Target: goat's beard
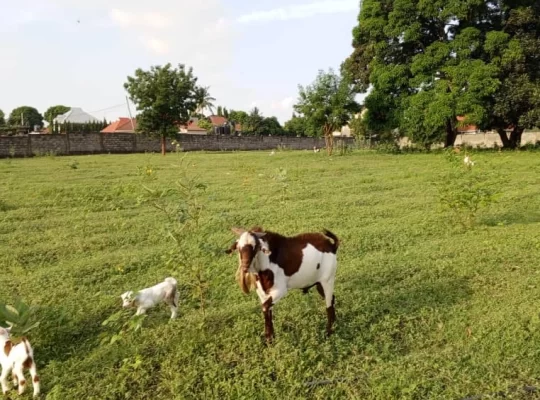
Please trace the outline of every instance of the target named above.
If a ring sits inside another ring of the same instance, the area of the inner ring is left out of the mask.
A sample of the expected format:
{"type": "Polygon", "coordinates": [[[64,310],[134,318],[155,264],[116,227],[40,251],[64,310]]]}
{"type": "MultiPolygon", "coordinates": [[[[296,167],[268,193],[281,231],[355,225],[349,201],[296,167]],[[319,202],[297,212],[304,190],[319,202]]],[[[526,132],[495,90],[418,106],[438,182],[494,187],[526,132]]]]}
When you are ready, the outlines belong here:
{"type": "Polygon", "coordinates": [[[241,263],[237,270],[236,275],[236,279],[240,287],[245,294],[249,294],[251,290],[256,289],[256,278],[254,273],[249,272],[245,272],[241,263]]]}

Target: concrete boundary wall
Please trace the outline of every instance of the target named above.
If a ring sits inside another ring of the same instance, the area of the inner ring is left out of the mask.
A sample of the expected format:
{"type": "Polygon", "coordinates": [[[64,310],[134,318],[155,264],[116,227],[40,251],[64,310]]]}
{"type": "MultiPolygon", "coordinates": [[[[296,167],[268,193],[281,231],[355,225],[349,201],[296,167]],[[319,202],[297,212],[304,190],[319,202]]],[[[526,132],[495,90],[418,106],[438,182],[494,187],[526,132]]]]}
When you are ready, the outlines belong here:
{"type": "MultiPolygon", "coordinates": [[[[99,133],[82,134],[78,133],[70,134],[44,135],[11,136],[0,136],[0,158],[11,157],[28,157],[47,154],[64,155],[123,153],[161,152],[161,146],[160,139],[138,134],[120,133],[109,134],[99,133]]],[[[324,139],[320,138],[269,136],[237,136],[197,135],[179,134],[176,138],[183,151],[202,151],[269,150],[283,148],[294,150],[310,150],[314,147],[321,148],[325,146],[324,139]]],[[[354,142],[354,138],[335,138],[335,145],[341,140],[351,146],[354,142]]],[[[167,151],[173,151],[177,149],[172,144],[173,139],[167,139],[167,151]]]]}

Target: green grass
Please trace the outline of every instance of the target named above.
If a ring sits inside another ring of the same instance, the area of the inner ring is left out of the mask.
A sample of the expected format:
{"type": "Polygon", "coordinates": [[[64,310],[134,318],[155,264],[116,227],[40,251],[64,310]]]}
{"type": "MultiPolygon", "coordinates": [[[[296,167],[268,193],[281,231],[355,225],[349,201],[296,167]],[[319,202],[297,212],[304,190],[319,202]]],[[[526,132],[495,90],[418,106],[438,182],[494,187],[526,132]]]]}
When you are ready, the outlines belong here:
{"type": "Polygon", "coordinates": [[[30,332],[40,370],[44,398],[53,399],[383,399],[457,399],[474,394],[490,393],[516,386],[540,384],[540,159],[537,153],[484,153],[475,155],[476,167],[494,171],[501,180],[499,202],[483,212],[475,229],[465,231],[439,210],[436,184],[450,167],[443,154],[389,156],[366,152],[333,157],[307,152],[250,152],[242,153],[188,153],[189,171],[207,185],[200,231],[176,245],[165,235],[166,217],[154,208],[137,203],[144,182],[137,167],[151,165],[157,180],[150,185],[169,187],[179,176],[180,155],[113,155],[0,160],[0,301],[14,302],[17,296],[36,306],[40,327],[30,332]],[[231,225],[257,225],[286,234],[329,228],[342,239],[336,285],[337,326],[335,336],[325,339],[325,307],[315,290],[306,295],[293,291],[274,308],[276,343],[267,349],[262,342],[264,322],[256,294],[244,296],[233,279],[238,260],[222,253],[232,242],[231,225]],[[170,274],[178,278],[181,295],[179,319],[170,323],[166,305],[151,310],[140,331],[113,345],[100,345],[102,334],[113,334],[100,324],[119,309],[121,292],[157,283],[170,274]],[[194,250],[203,239],[210,250],[206,256],[194,256],[193,262],[203,266],[209,281],[206,312],[204,316],[181,270],[187,267],[166,263],[175,245],[194,250]],[[338,380],[330,384],[306,388],[306,381],[338,380]]]}

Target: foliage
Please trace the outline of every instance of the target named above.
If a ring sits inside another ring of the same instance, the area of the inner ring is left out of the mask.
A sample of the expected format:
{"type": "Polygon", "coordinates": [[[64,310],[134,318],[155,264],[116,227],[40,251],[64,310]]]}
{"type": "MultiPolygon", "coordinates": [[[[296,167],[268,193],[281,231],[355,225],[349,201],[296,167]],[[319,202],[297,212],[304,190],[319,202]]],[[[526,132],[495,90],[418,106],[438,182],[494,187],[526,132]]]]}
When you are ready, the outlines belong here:
{"type": "Polygon", "coordinates": [[[213,113],[214,105],[215,98],[211,96],[209,91],[210,87],[197,87],[196,90],[196,113],[205,115],[203,114],[207,109],[211,113],[213,113]]]}
{"type": "Polygon", "coordinates": [[[359,151],[345,157],[324,157],[309,151],[278,152],[272,158],[266,152],[189,152],[184,166],[208,186],[199,198],[204,208],[197,233],[185,235],[178,246],[166,236],[169,220],[154,206],[137,204],[142,183],[153,189],[175,188],[179,173],[176,156],[169,159],[150,154],[76,156],[81,168],[74,171],[65,166],[70,160],[62,158],[13,159],[10,164],[0,161],[0,196],[11,207],[0,214],[0,298],[12,305],[18,295],[29,304],[39,304],[39,328],[30,331],[46,400],[83,399],[280,399],[458,399],[540,383],[540,321],[538,310],[540,202],[538,152],[481,152],[473,155],[475,166],[504,178],[497,190],[503,195],[477,216],[477,230],[460,232],[450,228],[439,212],[439,190],[432,184],[450,169],[443,154],[380,155],[373,151],[359,151]],[[335,288],[338,323],[335,335],[325,339],[325,305],[314,288],[306,296],[294,290],[274,306],[276,341],[269,349],[262,345],[263,320],[257,295],[243,296],[233,279],[239,259],[222,253],[235,241],[229,227],[259,225],[286,235],[329,228],[342,240],[335,288]],[[164,304],[150,310],[140,330],[113,345],[101,345],[101,334],[120,330],[101,323],[121,309],[120,294],[130,289],[142,289],[184,269],[177,263],[165,264],[177,246],[194,257],[187,266],[204,265],[208,286],[204,315],[185,274],[179,274],[179,318],[169,322],[170,309],[164,304]],[[287,169],[287,206],[279,203],[280,182],[273,180],[278,168],[287,169]],[[137,166],[153,172],[154,180],[138,175],[137,166]],[[306,388],[307,381],[340,381],[306,388]],[[213,247],[198,254],[200,245],[213,247]]]}
{"type": "Polygon", "coordinates": [[[265,118],[257,107],[254,107],[244,120],[242,126],[243,132],[247,134],[258,135],[262,134],[264,131],[264,122],[265,118]]]}
{"type": "Polygon", "coordinates": [[[6,123],[5,119],[5,115],[3,111],[0,108],[0,126],[4,126],[6,123]]]}
{"type": "Polygon", "coordinates": [[[307,132],[311,128],[307,124],[305,117],[298,116],[293,112],[292,118],[286,122],[285,122],[284,126],[284,130],[287,132],[297,136],[315,136],[307,132]]]}
{"type": "Polygon", "coordinates": [[[240,124],[244,127],[248,121],[249,115],[247,112],[243,111],[231,110],[229,113],[229,121],[240,124]]]}
{"type": "Polygon", "coordinates": [[[367,108],[366,121],[368,128],[375,132],[387,131],[399,128],[415,142],[429,147],[434,143],[444,141],[445,146],[453,146],[459,124],[475,124],[483,129],[497,128],[506,147],[514,146],[503,131],[507,126],[514,125],[513,139],[518,140],[524,127],[530,127],[538,117],[540,108],[537,94],[540,83],[537,66],[540,49],[540,8],[537,3],[527,0],[512,2],[489,1],[479,2],[448,1],[434,7],[431,3],[406,0],[391,2],[384,0],[364,0],[353,35],[353,53],[342,65],[342,73],[352,81],[357,91],[364,92],[371,86],[373,90],[364,101],[367,108]],[[465,116],[463,121],[458,122],[457,116],[465,116]]]}
{"type": "Polygon", "coordinates": [[[261,130],[263,135],[271,135],[275,136],[282,135],[285,133],[283,128],[276,117],[272,116],[273,117],[268,117],[264,118],[262,125],[262,129],[261,130]]]}
{"type": "Polygon", "coordinates": [[[13,126],[21,126],[22,121],[22,126],[26,126],[32,129],[36,126],[43,127],[43,116],[35,108],[27,106],[22,106],[14,109],[11,113],[8,120],[8,125],[13,126]]]}
{"type": "Polygon", "coordinates": [[[206,301],[206,294],[208,287],[207,277],[208,272],[204,268],[205,264],[197,259],[207,250],[207,243],[200,243],[196,251],[189,251],[181,245],[187,238],[193,235],[203,235],[201,221],[205,207],[202,200],[202,196],[206,190],[206,185],[199,181],[199,176],[191,174],[192,170],[186,160],[187,153],[180,161],[176,185],[163,187],[157,184],[155,177],[155,170],[151,169],[152,173],[148,176],[152,178],[146,182],[154,181],[154,186],[142,185],[144,190],[137,202],[142,205],[149,205],[162,213],[166,217],[167,222],[162,233],[164,237],[169,239],[174,247],[167,252],[168,258],[165,264],[178,267],[178,276],[186,277],[186,282],[193,290],[194,295],[199,299],[201,311],[205,313],[206,301]]]}
{"type": "Polygon", "coordinates": [[[50,133],[58,134],[59,133],[92,133],[99,132],[110,124],[105,120],[102,121],[99,121],[83,123],[76,123],[68,122],[62,123],[54,122],[49,125],[49,129],[50,133]]]}
{"type": "Polygon", "coordinates": [[[70,110],[70,107],[69,107],[62,105],[55,105],[57,106],[52,106],[47,109],[44,114],[44,119],[50,124],[52,124],[54,119],[55,118],[59,115],[60,115],[64,114],[70,110]]]}
{"type": "Polygon", "coordinates": [[[106,320],[102,322],[102,326],[112,329],[111,332],[106,332],[101,335],[101,344],[113,344],[123,339],[129,335],[137,332],[142,328],[144,320],[147,316],[146,314],[138,315],[133,315],[133,310],[127,309],[122,309],[109,316],[106,320]]]}
{"type": "Polygon", "coordinates": [[[26,304],[21,300],[17,299],[14,305],[0,303],[0,327],[6,328],[12,326],[11,334],[15,336],[21,336],[26,334],[31,330],[39,326],[39,322],[35,320],[35,307],[32,307],[26,304]]]}
{"type": "Polygon", "coordinates": [[[452,221],[459,224],[465,229],[470,229],[476,224],[479,211],[483,208],[487,208],[495,201],[497,194],[497,189],[501,183],[491,177],[488,170],[483,169],[475,164],[464,164],[462,157],[458,157],[454,152],[448,152],[448,159],[451,163],[451,169],[441,179],[439,185],[439,200],[444,209],[450,211],[451,215],[452,221]]]}
{"type": "Polygon", "coordinates": [[[153,66],[147,71],[136,69],[134,77],[129,76],[124,86],[139,112],[137,116],[137,131],[152,135],[159,135],[162,139],[162,153],[165,154],[165,137],[174,137],[178,132],[178,125],[187,125],[191,115],[201,104],[202,94],[207,94],[207,88],[197,88],[197,79],[193,74],[192,68],[187,69],[181,64],[176,68],[171,68],[171,63],[164,66],[153,66]]]}
{"type": "Polygon", "coordinates": [[[320,71],[314,83],[306,87],[299,86],[299,95],[298,104],[295,105],[295,110],[301,114],[305,119],[306,125],[309,127],[308,132],[316,134],[318,136],[322,134],[325,138],[328,155],[332,155],[333,139],[333,132],[340,129],[349,122],[353,114],[359,111],[360,107],[355,100],[355,95],[349,82],[338,75],[331,68],[328,72],[320,71]]]}
{"type": "Polygon", "coordinates": [[[213,126],[211,122],[207,119],[205,118],[201,118],[203,119],[199,119],[197,123],[199,127],[203,128],[204,129],[208,132],[212,130],[213,126]]]}

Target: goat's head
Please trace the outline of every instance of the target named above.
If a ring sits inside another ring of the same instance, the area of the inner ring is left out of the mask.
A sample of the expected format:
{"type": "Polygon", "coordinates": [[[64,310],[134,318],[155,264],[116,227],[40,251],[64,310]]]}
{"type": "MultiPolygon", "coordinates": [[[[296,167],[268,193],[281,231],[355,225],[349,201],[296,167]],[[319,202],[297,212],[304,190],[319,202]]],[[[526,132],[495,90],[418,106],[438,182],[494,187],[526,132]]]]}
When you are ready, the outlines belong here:
{"type": "Polygon", "coordinates": [[[5,341],[9,340],[10,338],[11,326],[6,328],[0,327],[0,340],[5,341]]]}
{"type": "Polygon", "coordinates": [[[135,298],[134,299],[133,291],[127,291],[120,296],[122,300],[123,304],[124,309],[125,308],[133,306],[135,298]]]}
{"type": "Polygon", "coordinates": [[[262,253],[267,255],[271,254],[268,244],[264,239],[266,233],[258,230],[247,231],[239,228],[232,228],[233,232],[239,236],[239,237],[234,243],[226,252],[231,255],[234,251],[237,251],[239,256],[239,266],[236,274],[236,278],[243,292],[247,293],[255,287],[255,276],[256,270],[253,263],[258,253],[262,253]]]}
{"type": "Polygon", "coordinates": [[[233,251],[238,251],[240,267],[244,273],[251,272],[258,272],[253,269],[253,262],[258,253],[261,252],[267,255],[271,254],[267,242],[264,240],[265,232],[253,231],[249,231],[239,228],[232,228],[233,232],[239,236],[238,240],[226,251],[230,255],[233,251]]]}

